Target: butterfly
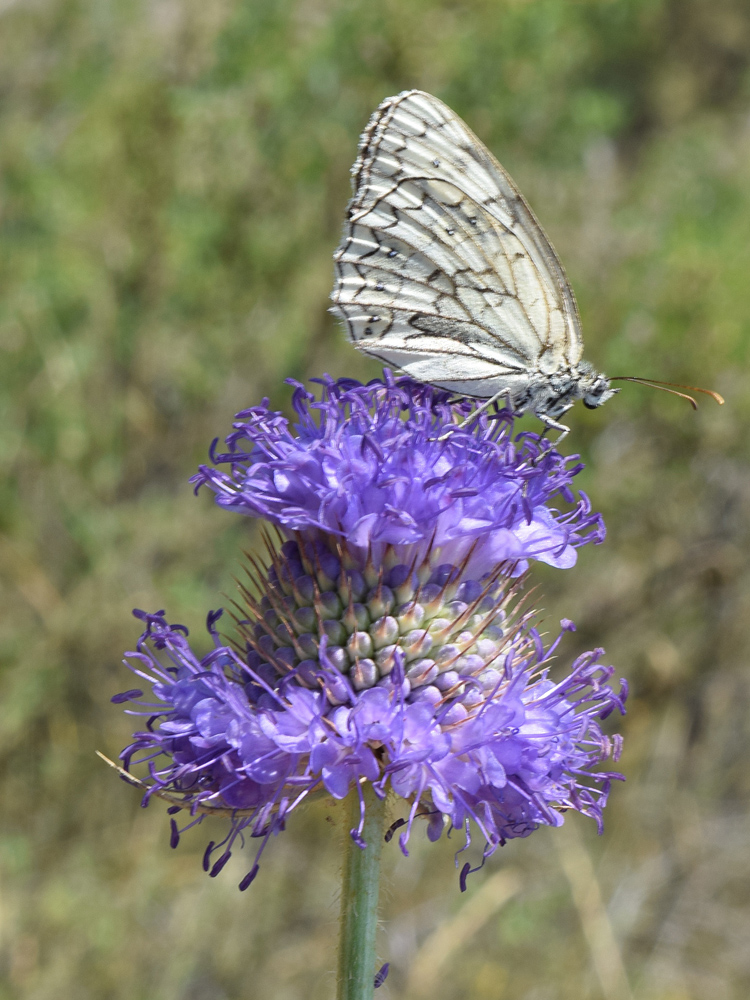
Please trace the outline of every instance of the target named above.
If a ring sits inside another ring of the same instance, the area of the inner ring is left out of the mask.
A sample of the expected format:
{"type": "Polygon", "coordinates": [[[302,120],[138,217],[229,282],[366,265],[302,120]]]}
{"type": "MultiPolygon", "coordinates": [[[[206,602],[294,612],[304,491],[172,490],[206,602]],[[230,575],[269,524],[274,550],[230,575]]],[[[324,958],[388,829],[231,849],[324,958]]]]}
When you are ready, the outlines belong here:
{"type": "MultiPolygon", "coordinates": [[[[520,191],[494,156],[459,117],[439,99],[416,89],[386,99],[376,110],[361,137],[358,157],[352,169],[354,194],[348,206],[343,238],[334,255],[335,277],[332,311],[344,320],[350,341],[360,350],[423,382],[484,401],[480,410],[503,398],[516,414],[531,410],[548,427],[560,431],[558,442],[570,431],[559,419],[580,398],[588,408],[597,408],[619,391],[584,359],[581,323],[575,296],[554,248],[520,191]]],[[[647,381],[628,376],[627,381],[647,381]]]]}

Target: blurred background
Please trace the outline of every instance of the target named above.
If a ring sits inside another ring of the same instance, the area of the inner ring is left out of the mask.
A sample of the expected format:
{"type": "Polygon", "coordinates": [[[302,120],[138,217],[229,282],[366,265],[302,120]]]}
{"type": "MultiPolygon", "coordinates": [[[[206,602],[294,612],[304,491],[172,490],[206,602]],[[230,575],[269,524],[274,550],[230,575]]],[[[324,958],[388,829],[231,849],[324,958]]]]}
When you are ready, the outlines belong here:
{"type": "Polygon", "coordinates": [[[415,835],[409,860],[387,848],[381,953],[392,965],[382,998],[505,1000],[733,1000],[750,991],[750,628],[750,444],[750,7],[736,0],[0,0],[0,625],[2,770],[0,998],[107,1000],[322,1000],[333,995],[341,818],[325,801],[295,815],[286,833],[268,847],[258,881],[243,895],[235,886],[250,864],[246,853],[211,881],[199,867],[205,843],[220,831],[206,823],[170,852],[164,808],[139,809],[139,796],[93,755],[96,748],[115,758],[134,728],[108,698],[133,683],[119,660],[140,633],[130,608],[164,609],[203,645],[204,615],[231,595],[243,548],[257,545],[253,524],[216,509],[208,492],[194,498],[187,480],[238,410],[266,396],[287,411],[286,376],[377,376],[378,367],[351,349],[326,306],[358,135],[380,100],[407,87],[428,89],[451,105],[493,150],[524,192],[560,252],[580,302],[589,360],[609,374],[634,374],[709,386],[727,396],[724,408],[707,399],[695,415],[683,401],[631,384],[597,413],[576,406],[564,450],[581,452],[589,467],[579,479],[610,528],[605,545],[583,552],[574,571],[537,573],[546,620],[576,619],[563,659],[600,644],[632,686],[622,767],[629,781],[614,789],[602,838],[580,817],[504,847],[460,895],[451,841],[433,845],[415,835]]]}

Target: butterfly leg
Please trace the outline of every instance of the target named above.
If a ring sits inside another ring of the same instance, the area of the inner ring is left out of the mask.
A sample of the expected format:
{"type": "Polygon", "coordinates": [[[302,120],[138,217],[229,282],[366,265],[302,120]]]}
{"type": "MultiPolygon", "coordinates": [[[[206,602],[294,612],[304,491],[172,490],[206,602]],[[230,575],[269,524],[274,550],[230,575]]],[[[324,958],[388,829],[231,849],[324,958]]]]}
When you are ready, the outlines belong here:
{"type": "Polygon", "coordinates": [[[452,430],[460,430],[464,428],[469,424],[484,411],[501,399],[505,398],[506,408],[513,413],[511,394],[509,389],[504,389],[485,400],[478,406],[463,420],[451,427],[451,429],[436,439],[439,441],[445,440],[449,437],[452,430]]]}
{"type": "Polygon", "coordinates": [[[548,415],[537,413],[538,418],[544,423],[546,429],[552,429],[560,431],[558,438],[554,442],[555,446],[559,445],[570,432],[570,428],[567,426],[555,420],[548,415]]]}

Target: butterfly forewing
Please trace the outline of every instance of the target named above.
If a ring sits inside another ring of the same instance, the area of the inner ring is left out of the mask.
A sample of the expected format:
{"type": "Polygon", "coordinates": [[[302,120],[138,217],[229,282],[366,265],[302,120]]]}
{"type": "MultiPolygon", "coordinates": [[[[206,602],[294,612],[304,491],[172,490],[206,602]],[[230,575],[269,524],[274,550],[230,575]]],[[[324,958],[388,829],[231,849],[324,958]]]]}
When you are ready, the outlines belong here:
{"type": "Polygon", "coordinates": [[[335,254],[336,280],[332,298],[356,346],[417,378],[473,396],[491,396],[501,375],[510,388],[532,371],[552,372],[581,360],[582,344],[576,303],[558,258],[532,212],[499,163],[458,117],[436,98],[414,90],[383,102],[362,136],[359,156],[353,170],[355,189],[342,242],[335,254]]]}

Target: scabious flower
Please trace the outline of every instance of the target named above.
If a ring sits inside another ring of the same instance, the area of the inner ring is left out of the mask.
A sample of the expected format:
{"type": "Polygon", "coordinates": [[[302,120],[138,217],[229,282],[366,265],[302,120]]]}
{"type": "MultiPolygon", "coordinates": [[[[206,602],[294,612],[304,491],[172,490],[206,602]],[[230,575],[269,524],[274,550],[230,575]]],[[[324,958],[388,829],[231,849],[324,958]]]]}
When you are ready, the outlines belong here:
{"type": "MultiPolygon", "coordinates": [[[[152,686],[154,702],[142,702],[139,688],[117,697],[150,720],[122,755],[125,765],[148,763],[147,802],[154,794],[193,814],[189,826],[216,812],[230,816],[228,837],[205,851],[205,868],[216,876],[244,833],[261,840],[256,859],[241,888],[254,879],[261,851],[297,805],[313,793],[325,792],[340,800],[355,790],[364,808],[362,782],[370,782],[381,797],[390,789],[407,804],[399,841],[405,854],[415,820],[424,818],[431,840],[448,827],[481,833],[484,857],[511,838],[525,836],[541,824],[560,825],[566,809],[576,809],[600,823],[611,780],[621,775],[597,769],[602,759],[619,754],[620,737],[608,738],[599,723],[623,703],[626,692],[614,690],[600,649],[577,658],[566,677],[554,681],[549,668],[560,638],[545,646],[522,602],[523,574],[533,559],[564,567],[572,565],[578,545],[603,538],[603,523],[570,482],[580,468],[530,433],[513,436],[512,415],[481,416],[465,429],[454,426],[467,404],[451,404],[446,393],[386,374],[386,381],[364,385],[325,378],[320,401],[295,382],[296,429],[265,404],[240,413],[225,455],[212,450],[214,465],[229,465],[228,473],[204,466],[193,481],[215,489],[219,505],[268,520],[287,540],[269,546],[268,564],[253,561],[235,608],[235,638],[226,641],[216,630],[220,612],[208,615],[213,649],[199,658],[182,626],[169,624],[163,613],[135,612],[146,626],[129,665],[152,686]]],[[[363,821],[351,836],[362,844],[363,821]]],[[[182,832],[172,819],[173,845],[182,832]]]]}

